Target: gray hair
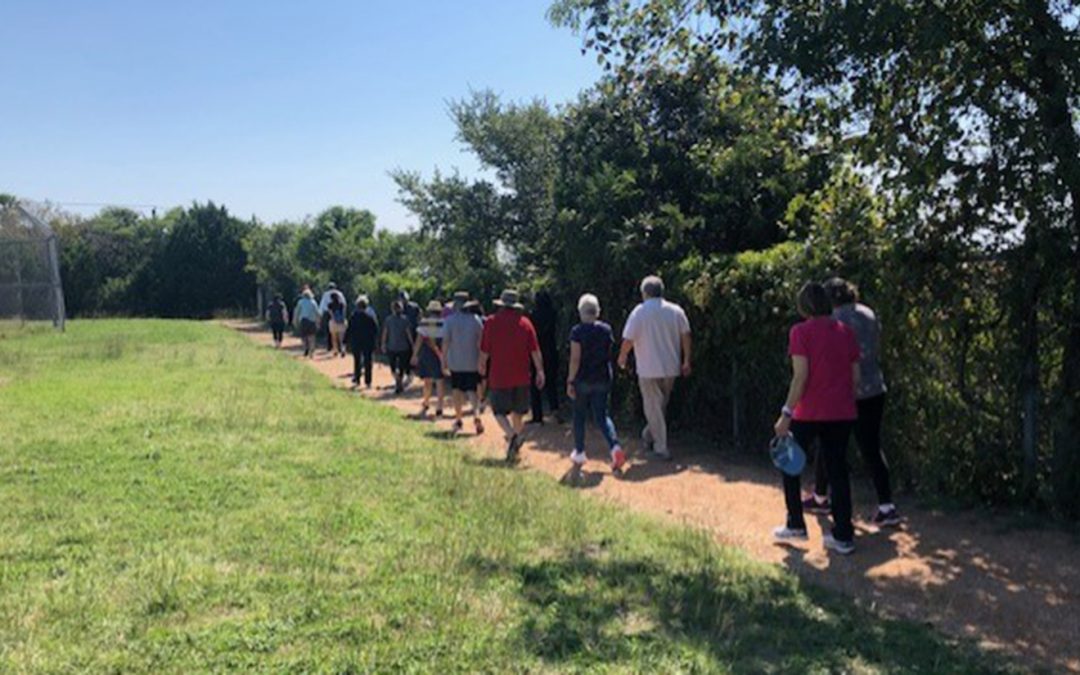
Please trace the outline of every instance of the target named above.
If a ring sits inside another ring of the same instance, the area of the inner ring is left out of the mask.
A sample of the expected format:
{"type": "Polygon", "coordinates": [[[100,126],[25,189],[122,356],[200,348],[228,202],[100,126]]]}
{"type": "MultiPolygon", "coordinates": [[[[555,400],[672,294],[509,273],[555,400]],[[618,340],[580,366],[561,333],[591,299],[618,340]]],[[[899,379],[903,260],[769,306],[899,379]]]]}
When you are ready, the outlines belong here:
{"type": "Polygon", "coordinates": [[[586,293],[580,297],[577,305],[580,317],[583,322],[589,322],[594,321],[600,316],[600,305],[596,296],[590,293],[586,293]]]}
{"type": "Polygon", "coordinates": [[[664,294],[664,284],[662,279],[658,276],[654,275],[650,275],[642,280],[640,288],[642,295],[648,298],[661,298],[664,294]]]}

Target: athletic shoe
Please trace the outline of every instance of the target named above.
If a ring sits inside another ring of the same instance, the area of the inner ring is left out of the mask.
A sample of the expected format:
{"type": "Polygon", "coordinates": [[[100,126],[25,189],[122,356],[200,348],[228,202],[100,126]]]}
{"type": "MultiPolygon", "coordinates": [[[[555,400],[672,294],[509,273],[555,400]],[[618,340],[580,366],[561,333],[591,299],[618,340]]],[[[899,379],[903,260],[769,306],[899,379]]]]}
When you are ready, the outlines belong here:
{"type": "Polygon", "coordinates": [[[463,421],[459,419],[454,421],[452,428],[451,433],[456,435],[463,432],[463,421]]]}
{"type": "Polygon", "coordinates": [[[520,438],[518,434],[514,434],[509,440],[506,455],[506,461],[509,463],[513,463],[517,458],[518,449],[519,449],[520,438]]]}
{"type": "Polygon", "coordinates": [[[661,453],[654,450],[649,450],[647,453],[647,457],[652,460],[658,461],[662,461],[667,462],[672,460],[672,455],[669,453],[661,453]]]}
{"type": "Polygon", "coordinates": [[[571,461],[576,465],[581,465],[585,463],[587,459],[586,454],[582,451],[574,450],[570,457],[571,461]]]}
{"type": "Polygon", "coordinates": [[[830,534],[823,535],[823,543],[826,550],[830,550],[842,555],[849,555],[855,551],[855,546],[853,541],[848,541],[838,540],[830,534]]]}
{"type": "Polygon", "coordinates": [[[621,471],[626,462],[626,458],[625,453],[620,445],[615,445],[611,452],[612,466],[613,473],[621,471]]]}
{"type": "Polygon", "coordinates": [[[429,410],[429,406],[423,405],[420,410],[419,417],[421,419],[427,419],[428,414],[429,410]]]}
{"type": "Polygon", "coordinates": [[[872,523],[880,527],[893,526],[899,526],[902,520],[896,508],[887,509],[887,510],[879,508],[876,512],[872,519],[872,523]]]}
{"type": "Polygon", "coordinates": [[[477,435],[482,435],[485,430],[484,426],[482,422],[479,418],[475,418],[474,421],[475,430],[477,435]]]}
{"type": "Polygon", "coordinates": [[[437,408],[435,414],[436,419],[444,417],[443,416],[444,410],[441,408],[437,408]]]}
{"type": "Polygon", "coordinates": [[[808,534],[806,528],[791,528],[784,526],[773,529],[773,537],[776,542],[781,543],[785,543],[799,541],[808,541],[808,534]]]}
{"type": "Polygon", "coordinates": [[[802,501],[802,505],[804,512],[819,515],[828,515],[831,510],[830,500],[827,496],[822,502],[814,495],[810,495],[802,501]]]}

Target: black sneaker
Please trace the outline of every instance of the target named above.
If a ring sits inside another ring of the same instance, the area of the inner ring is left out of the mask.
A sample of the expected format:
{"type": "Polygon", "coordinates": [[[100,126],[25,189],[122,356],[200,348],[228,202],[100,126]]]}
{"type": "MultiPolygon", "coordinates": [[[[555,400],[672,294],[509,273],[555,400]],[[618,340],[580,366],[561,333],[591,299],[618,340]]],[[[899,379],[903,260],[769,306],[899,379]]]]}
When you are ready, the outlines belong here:
{"type": "Polygon", "coordinates": [[[506,459],[507,463],[514,463],[517,459],[518,450],[520,446],[520,437],[518,434],[514,434],[509,440],[506,452],[506,459]]]}
{"type": "Polygon", "coordinates": [[[893,527],[898,526],[903,522],[896,508],[886,509],[878,508],[871,521],[875,525],[881,527],[893,527]]]}

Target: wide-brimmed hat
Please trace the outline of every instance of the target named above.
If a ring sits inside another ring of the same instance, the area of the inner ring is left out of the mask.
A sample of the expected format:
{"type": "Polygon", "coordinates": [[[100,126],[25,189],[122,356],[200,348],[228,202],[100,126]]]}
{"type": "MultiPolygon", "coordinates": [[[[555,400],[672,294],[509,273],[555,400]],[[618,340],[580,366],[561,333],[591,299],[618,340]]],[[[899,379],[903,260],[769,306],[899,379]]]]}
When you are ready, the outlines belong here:
{"type": "Polygon", "coordinates": [[[360,304],[362,303],[366,305],[370,304],[368,296],[365,294],[359,294],[355,301],[355,304],[360,304]]]}
{"type": "Polygon", "coordinates": [[[431,300],[427,306],[426,311],[430,313],[442,313],[443,309],[443,306],[441,302],[437,300],[431,300]]]}
{"type": "Polygon", "coordinates": [[[520,310],[524,310],[524,305],[519,302],[519,293],[515,290],[503,290],[501,294],[500,298],[493,300],[493,304],[498,307],[520,310]]]}
{"type": "Polygon", "coordinates": [[[453,293],[453,301],[458,302],[465,303],[470,299],[470,295],[468,291],[460,290],[453,293]]]}
{"type": "Polygon", "coordinates": [[[799,476],[805,466],[806,460],[805,452],[791,435],[774,438],[770,444],[770,455],[775,466],[784,473],[790,476],[799,476]]]}

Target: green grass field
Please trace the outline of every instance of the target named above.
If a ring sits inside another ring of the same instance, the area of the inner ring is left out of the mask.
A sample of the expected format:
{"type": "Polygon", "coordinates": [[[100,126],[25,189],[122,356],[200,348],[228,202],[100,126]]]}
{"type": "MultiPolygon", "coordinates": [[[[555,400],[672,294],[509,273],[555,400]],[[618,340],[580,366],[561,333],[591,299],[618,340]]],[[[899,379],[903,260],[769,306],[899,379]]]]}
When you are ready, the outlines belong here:
{"type": "Polygon", "coordinates": [[[401,419],[395,410],[349,396],[311,369],[213,324],[155,321],[72,321],[67,333],[7,334],[0,346],[0,670],[54,672],[184,672],[235,669],[320,672],[403,671],[921,672],[935,673],[991,670],[987,661],[915,624],[878,619],[775,568],[755,563],[698,533],[610,508],[541,476],[498,466],[401,419]]]}

